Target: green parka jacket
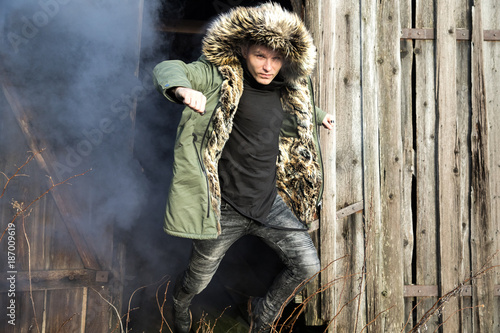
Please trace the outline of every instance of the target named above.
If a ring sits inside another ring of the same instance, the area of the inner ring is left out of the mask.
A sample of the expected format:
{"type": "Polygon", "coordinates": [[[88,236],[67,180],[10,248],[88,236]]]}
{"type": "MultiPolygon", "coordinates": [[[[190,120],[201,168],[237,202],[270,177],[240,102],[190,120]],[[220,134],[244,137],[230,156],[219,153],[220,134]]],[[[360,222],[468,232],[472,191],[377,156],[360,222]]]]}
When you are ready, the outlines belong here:
{"type": "Polygon", "coordinates": [[[316,219],[322,194],[322,165],[317,131],[326,113],[315,107],[309,77],[315,66],[316,52],[311,37],[298,17],[274,4],[268,3],[257,7],[238,7],[223,15],[213,22],[203,40],[202,48],[203,54],[197,61],[187,64],[179,60],[165,61],[157,65],[153,71],[155,86],[168,100],[179,103],[167,90],[176,87],[188,87],[202,92],[207,97],[206,114],[201,115],[185,107],[177,131],[174,153],[173,176],[167,201],[164,230],[171,235],[196,239],[214,239],[220,232],[220,207],[221,199],[218,175],[218,161],[225,143],[231,133],[233,117],[243,90],[243,70],[240,62],[241,46],[249,42],[264,45],[280,51],[285,55],[285,63],[280,72],[286,83],[281,92],[282,103],[285,114],[280,137],[280,151],[277,162],[277,183],[278,191],[300,220],[307,224],[316,219]]]}

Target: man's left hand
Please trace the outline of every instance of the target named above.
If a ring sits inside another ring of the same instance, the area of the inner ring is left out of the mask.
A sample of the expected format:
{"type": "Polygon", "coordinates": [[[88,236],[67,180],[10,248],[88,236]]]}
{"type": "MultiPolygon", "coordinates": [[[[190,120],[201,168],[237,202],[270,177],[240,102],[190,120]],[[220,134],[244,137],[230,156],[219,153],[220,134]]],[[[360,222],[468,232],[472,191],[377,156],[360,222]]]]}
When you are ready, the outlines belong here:
{"type": "Polygon", "coordinates": [[[332,115],[327,113],[323,120],[322,125],[326,128],[330,130],[332,130],[334,126],[334,122],[333,117],[332,115]]]}

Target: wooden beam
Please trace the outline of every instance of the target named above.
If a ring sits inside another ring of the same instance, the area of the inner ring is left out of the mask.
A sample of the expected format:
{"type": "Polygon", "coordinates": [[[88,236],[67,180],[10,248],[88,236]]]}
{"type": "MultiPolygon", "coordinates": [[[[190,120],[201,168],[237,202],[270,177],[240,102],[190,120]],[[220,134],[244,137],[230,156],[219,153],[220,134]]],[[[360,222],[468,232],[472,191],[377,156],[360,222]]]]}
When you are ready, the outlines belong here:
{"type": "MultiPolygon", "coordinates": [[[[81,229],[77,221],[81,213],[77,206],[72,194],[63,187],[60,186],[50,191],[64,223],[73,241],[85,268],[96,270],[102,270],[96,253],[89,242],[87,242],[81,229]]],[[[42,136],[33,125],[33,112],[28,108],[24,106],[15,89],[4,75],[1,83],[4,94],[27,141],[29,148],[34,152],[38,152],[49,146],[42,136]]],[[[35,158],[39,166],[48,175],[48,186],[53,186],[52,181],[57,178],[50,162],[56,162],[56,157],[48,148],[40,154],[36,154],[35,158]]]]}
{"type": "Polygon", "coordinates": [[[336,217],[337,219],[341,219],[346,217],[352,214],[358,213],[363,211],[364,206],[364,202],[363,200],[358,202],[341,209],[336,212],[336,217]]]}
{"type": "MultiPolygon", "coordinates": [[[[440,296],[437,285],[404,285],[404,297],[436,297],[440,296]]],[[[459,288],[460,290],[456,296],[458,297],[462,296],[463,297],[473,297],[473,289],[471,285],[464,285],[459,288]]],[[[496,297],[500,296],[500,285],[496,285],[493,290],[489,294],[496,297]]]]}
{"type": "MultiPolygon", "coordinates": [[[[364,202],[363,200],[358,202],[341,209],[336,211],[336,220],[341,219],[351,215],[354,214],[362,212],[364,208],[364,202]]],[[[314,220],[309,226],[309,232],[311,232],[319,229],[319,220],[314,220]]]]}
{"type": "MultiPolygon", "coordinates": [[[[404,28],[401,32],[401,39],[424,40],[435,40],[435,29],[431,28],[404,28]]],[[[483,37],[483,41],[500,41],[500,30],[484,30],[483,37]]],[[[471,34],[470,30],[466,29],[456,29],[456,40],[472,40],[471,34]]]]}
{"type": "Polygon", "coordinates": [[[156,30],[163,32],[181,33],[190,34],[203,34],[205,31],[207,25],[207,21],[193,20],[171,20],[158,26],[156,30]]]}
{"type": "Polygon", "coordinates": [[[9,287],[7,278],[13,275],[15,278],[16,292],[30,291],[30,279],[32,290],[50,290],[61,289],[78,288],[94,286],[95,287],[104,285],[109,282],[110,272],[108,271],[98,271],[87,269],[71,269],[67,270],[57,270],[31,271],[31,277],[27,271],[20,271],[14,274],[4,273],[0,274],[0,290],[8,291],[9,287]]]}

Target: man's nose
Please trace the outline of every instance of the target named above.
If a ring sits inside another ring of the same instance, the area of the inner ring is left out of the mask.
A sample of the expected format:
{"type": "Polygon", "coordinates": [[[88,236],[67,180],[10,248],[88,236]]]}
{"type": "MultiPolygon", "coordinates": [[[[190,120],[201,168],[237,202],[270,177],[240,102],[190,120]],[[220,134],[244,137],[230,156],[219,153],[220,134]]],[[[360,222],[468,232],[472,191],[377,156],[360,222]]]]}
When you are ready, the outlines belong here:
{"type": "Polygon", "coordinates": [[[264,70],[269,71],[272,69],[272,64],[271,59],[266,59],[264,63],[264,67],[263,65],[264,70]]]}

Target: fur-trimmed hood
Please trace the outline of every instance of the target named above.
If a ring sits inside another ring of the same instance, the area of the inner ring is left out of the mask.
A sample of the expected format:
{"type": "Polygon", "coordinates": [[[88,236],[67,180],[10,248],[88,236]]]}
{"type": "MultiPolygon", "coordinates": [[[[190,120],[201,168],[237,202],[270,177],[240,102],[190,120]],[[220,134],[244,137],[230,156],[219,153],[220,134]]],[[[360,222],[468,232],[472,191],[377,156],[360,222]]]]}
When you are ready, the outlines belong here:
{"type": "Polygon", "coordinates": [[[280,52],[285,58],[285,62],[280,72],[286,81],[292,81],[312,74],[316,63],[316,51],[312,37],[298,16],[284,9],[280,5],[272,3],[266,3],[256,7],[236,7],[224,14],[220,15],[209,27],[202,43],[202,51],[206,58],[216,66],[233,65],[239,64],[239,59],[241,55],[241,47],[249,42],[265,46],[280,52]]]}

